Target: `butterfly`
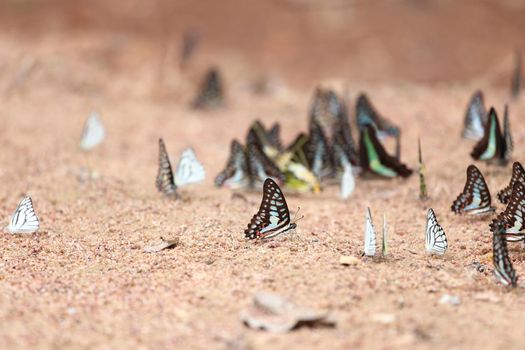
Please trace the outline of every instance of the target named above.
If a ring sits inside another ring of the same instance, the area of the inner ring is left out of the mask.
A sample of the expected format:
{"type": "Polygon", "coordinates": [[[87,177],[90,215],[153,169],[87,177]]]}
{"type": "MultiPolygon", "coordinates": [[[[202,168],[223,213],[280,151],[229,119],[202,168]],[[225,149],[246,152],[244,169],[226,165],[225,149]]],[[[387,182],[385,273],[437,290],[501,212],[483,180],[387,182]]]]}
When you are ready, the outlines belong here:
{"type": "Polygon", "coordinates": [[[412,170],[392,156],[388,155],[383,147],[377,138],[376,131],[372,125],[365,125],[361,131],[360,143],[360,147],[359,151],[360,155],[360,163],[363,170],[381,177],[392,178],[397,176],[408,177],[412,174],[412,170]]]}
{"type": "Polygon", "coordinates": [[[493,236],[493,255],[494,273],[496,277],[503,285],[508,286],[516,287],[517,283],[517,277],[508,253],[507,245],[503,235],[505,230],[504,226],[500,223],[496,223],[492,230],[493,236]]]}
{"type": "Polygon", "coordinates": [[[386,214],[384,214],[383,221],[383,230],[382,235],[383,233],[382,242],[382,254],[384,258],[387,254],[387,234],[388,230],[387,227],[387,223],[386,214]]]}
{"type": "Polygon", "coordinates": [[[247,239],[269,239],[297,228],[296,222],[291,222],[288,207],[283,193],[275,181],[268,177],[263,184],[263,196],[259,210],[252,218],[244,232],[247,239]]]}
{"type": "Polygon", "coordinates": [[[451,206],[452,211],[457,214],[466,214],[473,215],[486,213],[494,211],[495,207],[491,207],[491,196],[483,175],[475,165],[470,165],[467,169],[467,179],[463,190],[451,206]]]}
{"type": "Polygon", "coordinates": [[[342,167],[343,165],[341,161],[344,158],[353,165],[359,165],[359,157],[356,145],[353,139],[349,121],[346,113],[341,115],[341,116],[333,126],[332,137],[332,147],[335,157],[335,167],[342,167]]]}
{"type": "Polygon", "coordinates": [[[215,177],[215,185],[219,187],[224,186],[234,189],[249,187],[250,183],[250,177],[247,157],[244,146],[243,146],[236,140],[232,140],[230,147],[230,155],[225,169],[215,177]]]}
{"type": "Polygon", "coordinates": [[[425,167],[422,158],[421,143],[419,137],[418,139],[418,146],[419,166],[420,193],[419,196],[420,200],[424,200],[428,199],[427,190],[424,174],[425,167]]]}
{"type": "Polygon", "coordinates": [[[512,174],[509,185],[505,187],[505,188],[498,192],[497,196],[499,200],[502,204],[507,204],[511,197],[513,188],[516,182],[520,182],[525,183],[525,170],[520,162],[514,162],[512,169],[512,174]]]}
{"type": "Polygon", "coordinates": [[[341,175],[340,195],[342,199],[347,199],[353,192],[355,188],[355,181],[353,173],[352,166],[350,162],[348,162],[343,166],[344,168],[342,176],[341,175]]]}
{"type": "Polygon", "coordinates": [[[249,143],[247,146],[247,155],[248,165],[252,187],[258,186],[258,184],[263,183],[266,179],[270,177],[275,179],[282,183],[284,182],[285,176],[273,161],[267,157],[257,144],[249,143]]]}
{"type": "Polygon", "coordinates": [[[525,240],[525,227],[524,223],[525,205],[525,186],[523,182],[516,182],[513,187],[512,194],[509,202],[505,210],[498,215],[496,219],[493,220],[490,226],[491,230],[495,230],[497,223],[502,223],[504,227],[504,231],[502,234],[507,241],[515,242],[518,241],[525,240]]]}
{"type": "Polygon", "coordinates": [[[427,213],[426,234],[426,238],[425,245],[427,253],[438,255],[443,255],[446,251],[448,247],[448,242],[445,233],[443,229],[439,224],[437,220],[436,216],[432,208],[429,208],[427,213]]]}
{"type": "Polygon", "coordinates": [[[481,91],[476,91],[472,97],[469,103],[465,117],[464,124],[462,136],[467,139],[478,140],[482,138],[484,134],[484,126],[487,122],[486,113],[483,94],[481,91]]]}
{"type": "Polygon", "coordinates": [[[505,165],[510,158],[510,152],[513,146],[506,143],[511,141],[510,134],[505,138],[502,134],[497,114],[494,108],[491,108],[489,112],[489,118],[486,126],[485,125],[483,138],[477,143],[471,153],[471,157],[476,160],[482,160],[501,165],[505,165]]]}
{"type": "Polygon", "coordinates": [[[8,232],[12,234],[21,233],[31,233],[36,232],[39,228],[39,220],[34,211],[33,205],[31,197],[27,196],[22,199],[14,213],[12,215],[9,224],[7,228],[8,232]]]}
{"type": "Polygon", "coordinates": [[[334,174],[331,156],[331,149],[328,143],[326,136],[321,127],[314,119],[310,125],[309,140],[307,146],[306,156],[311,170],[318,179],[322,179],[326,177],[329,177],[334,174]]]}
{"type": "Polygon", "coordinates": [[[502,154],[503,152],[503,158],[508,161],[510,159],[512,151],[513,151],[513,141],[512,136],[510,132],[510,123],[508,109],[508,105],[505,105],[504,110],[503,132],[503,136],[504,144],[502,154]]]}
{"type": "Polygon", "coordinates": [[[334,126],[345,112],[342,101],[338,97],[334,91],[327,89],[317,88],[314,95],[312,106],[310,112],[310,126],[315,121],[323,131],[328,139],[331,140],[332,138],[331,132],[334,130],[334,126]]]}
{"type": "Polygon", "coordinates": [[[513,97],[516,98],[518,97],[523,87],[523,79],[521,65],[521,53],[518,51],[516,51],[515,58],[515,64],[511,82],[511,92],[513,97]]]}
{"type": "Polygon", "coordinates": [[[371,213],[369,207],[367,209],[365,220],[365,230],[364,251],[364,255],[371,257],[375,256],[376,250],[376,234],[372,219],[371,213]]]}
{"type": "Polygon", "coordinates": [[[219,72],[217,68],[211,68],[206,74],[202,83],[200,89],[199,93],[193,103],[193,108],[197,109],[214,108],[222,106],[223,102],[223,89],[221,80],[219,72]]]}
{"type": "Polygon", "coordinates": [[[400,135],[400,128],[395,125],[379,114],[373,106],[370,101],[366,94],[360,94],[357,100],[356,107],[356,119],[359,130],[364,129],[367,125],[371,125],[375,128],[377,132],[377,136],[381,139],[387,136],[393,136],[395,137],[400,135]]]}
{"type": "Polygon", "coordinates": [[[156,182],[156,186],[159,192],[163,193],[167,196],[173,196],[178,197],[177,192],[177,187],[185,186],[185,185],[202,181],[205,176],[204,168],[196,158],[194,153],[189,149],[185,150],[182,154],[175,173],[174,175],[167,151],[163,140],[160,137],[159,142],[159,167],[156,182]]]}
{"type": "Polygon", "coordinates": [[[98,113],[92,112],[87,120],[86,120],[81,138],[80,145],[81,149],[86,151],[92,149],[103,141],[105,137],[106,132],[104,126],[101,121],[98,113]]]}

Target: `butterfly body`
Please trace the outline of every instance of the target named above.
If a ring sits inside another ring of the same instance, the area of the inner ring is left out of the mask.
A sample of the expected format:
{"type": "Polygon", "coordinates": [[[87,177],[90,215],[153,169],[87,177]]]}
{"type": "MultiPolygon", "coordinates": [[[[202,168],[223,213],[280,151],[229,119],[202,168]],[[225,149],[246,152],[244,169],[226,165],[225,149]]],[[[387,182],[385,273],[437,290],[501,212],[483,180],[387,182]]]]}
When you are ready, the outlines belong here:
{"type": "Polygon", "coordinates": [[[12,215],[8,226],[7,231],[12,234],[23,233],[33,233],[37,231],[39,227],[39,220],[34,211],[33,205],[31,197],[27,196],[22,199],[14,213],[12,215]]]}
{"type": "Polygon", "coordinates": [[[470,165],[467,169],[467,179],[463,190],[451,206],[452,211],[457,214],[478,215],[492,212],[496,209],[491,206],[491,196],[487,185],[482,174],[476,166],[470,165]]]}
{"type": "Polygon", "coordinates": [[[247,239],[270,239],[295,229],[297,226],[295,222],[291,222],[288,207],[284,196],[281,190],[275,181],[268,177],[263,184],[263,196],[259,210],[252,218],[244,232],[247,239]]]}

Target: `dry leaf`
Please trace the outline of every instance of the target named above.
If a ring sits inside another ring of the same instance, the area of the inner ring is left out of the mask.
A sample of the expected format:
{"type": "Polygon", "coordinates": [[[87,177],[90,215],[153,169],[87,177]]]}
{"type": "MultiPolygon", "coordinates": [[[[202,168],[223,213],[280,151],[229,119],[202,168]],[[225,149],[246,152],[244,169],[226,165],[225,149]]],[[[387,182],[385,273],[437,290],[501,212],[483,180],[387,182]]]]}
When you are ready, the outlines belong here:
{"type": "Polygon", "coordinates": [[[329,317],[327,312],[297,306],[290,301],[276,294],[262,292],[256,294],[253,299],[253,305],[245,310],[241,312],[240,318],[250,328],[265,330],[271,332],[288,332],[304,325],[313,326],[324,326],[335,327],[335,320],[329,317]]]}
{"type": "Polygon", "coordinates": [[[177,238],[171,240],[167,240],[162,237],[160,237],[160,242],[155,243],[155,244],[144,247],[144,252],[149,253],[153,253],[161,251],[165,249],[170,249],[175,247],[180,244],[180,240],[181,239],[177,238]]]}

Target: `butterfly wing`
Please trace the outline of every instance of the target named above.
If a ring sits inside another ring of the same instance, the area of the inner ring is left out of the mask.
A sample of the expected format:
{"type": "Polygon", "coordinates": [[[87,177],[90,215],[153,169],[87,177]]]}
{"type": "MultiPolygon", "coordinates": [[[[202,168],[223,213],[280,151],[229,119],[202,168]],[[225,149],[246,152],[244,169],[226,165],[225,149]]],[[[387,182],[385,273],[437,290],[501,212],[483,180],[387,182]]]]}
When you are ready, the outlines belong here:
{"type": "Polygon", "coordinates": [[[224,186],[234,189],[248,187],[250,183],[250,178],[246,153],[244,147],[236,140],[232,140],[230,147],[230,155],[225,169],[220,173],[219,173],[215,179],[215,183],[217,187],[224,186]]]}
{"type": "Polygon", "coordinates": [[[502,234],[505,229],[502,224],[498,223],[495,226],[492,232],[493,234],[493,255],[494,273],[496,277],[503,285],[515,287],[517,284],[517,277],[508,253],[507,243],[502,234]]]}
{"type": "Polygon", "coordinates": [[[491,108],[489,112],[489,117],[488,122],[484,129],[484,134],[481,140],[475,145],[473,150],[471,153],[471,157],[476,160],[480,160],[491,161],[495,160],[499,162],[503,160],[504,142],[497,114],[494,108],[491,108]]]}
{"type": "Polygon", "coordinates": [[[368,207],[367,209],[365,221],[365,232],[364,255],[371,257],[375,256],[376,250],[376,234],[375,229],[373,225],[370,209],[368,207]]]}
{"type": "Polygon", "coordinates": [[[475,165],[470,165],[467,169],[467,179],[463,190],[451,206],[452,211],[457,214],[472,214],[470,215],[486,213],[490,211],[494,211],[494,209],[491,205],[491,196],[487,185],[482,174],[475,165]]]}
{"type": "Polygon", "coordinates": [[[264,183],[263,188],[263,196],[259,210],[252,218],[247,228],[244,232],[246,238],[251,239],[261,238],[262,239],[267,239],[272,238],[295,227],[295,224],[290,224],[290,216],[287,204],[284,196],[280,188],[271,178],[267,178],[264,183]]]}
{"type": "Polygon", "coordinates": [[[341,186],[340,195],[342,199],[347,199],[353,192],[355,188],[355,181],[353,173],[351,164],[348,162],[344,167],[343,174],[341,178],[341,186]]]}
{"type": "Polygon", "coordinates": [[[471,99],[465,116],[464,127],[462,136],[468,139],[477,140],[481,139],[484,135],[484,120],[486,113],[483,95],[481,91],[476,91],[471,99]]]}
{"type": "Polygon", "coordinates": [[[504,115],[503,130],[503,148],[502,153],[504,161],[508,161],[510,160],[513,149],[513,141],[512,136],[510,130],[510,124],[508,110],[508,105],[505,105],[504,115]]]}
{"type": "Polygon", "coordinates": [[[248,164],[252,185],[253,186],[259,183],[263,183],[267,178],[272,178],[277,180],[282,183],[285,179],[284,175],[271,159],[269,159],[259,147],[256,144],[250,143],[247,146],[247,154],[248,164]]]}
{"type": "Polygon", "coordinates": [[[525,239],[525,227],[524,223],[525,205],[525,185],[521,182],[516,182],[514,185],[511,197],[509,203],[504,211],[499,214],[496,219],[493,220],[490,226],[491,230],[495,230],[497,224],[501,223],[505,229],[503,235],[507,241],[520,241],[525,239]]]}
{"type": "Polygon", "coordinates": [[[432,208],[429,209],[427,213],[426,236],[426,251],[431,254],[439,255],[443,255],[446,251],[448,247],[448,242],[445,233],[443,229],[439,224],[432,208]]]}
{"type": "Polygon", "coordinates": [[[376,175],[387,178],[392,178],[397,176],[408,177],[412,174],[412,170],[392,156],[388,155],[378,139],[374,127],[368,124],[361,132],[360,143],[360,163],[363,169],[368,171],[376,175]]]}
{"type": "Polygon", "coordinates": [[[356,117],[359,130],[363,130],[366,126],[370,125],[374,127],[378,133],[378,137],[391,136],[396,136],[400,135],[400,129],[392,123],[385,118],[380,115],[373,106],[366,94],[362,94],[357,98],[356,109],[356,117]]]}
{"type": "Polygon", "coordinates": [[[168,154],[164,143],[162,139],[159,139],[159,167],[157,176],[156,181],[156,186],[159,192],[163,193],[167,196],[177,196],[176,192],[177,186],[175,185],[174,176],[168,154]]]}
{"type": "Polygon", "coordinates": [[[39,226],[39,220],[34,211],[32,200],[29,196],[24,197],[22,200],[13,214],[12,214],[8,228],[8,231],[13,234],[18,233],[32,233],[38,230],[39,226]]]}
{"type": "Polygon", "coordinates": [[[310,126],[310,134],[307,149],[307,157],[310,168],[317,178],[320,179],[329,176],[333,174],[333,166],[331,156],[330,157],[331,151],[326,136],[319,124],[314,120],[310,126]]]}
{"type": "Polygon", "coordinates": [[[510,200],[512,193],[514,185],[518,182],[525,183],[525,170],[520,162],[514,162],[513,165],[512,174],[509,185],[505,187],[505,188],[498,192],[497,196],[499,200],[502,204],[507,204],[510,200]]]}
{"type": "Polygon", "coordinates": [[[223,103],[223,91],[222,84],[219,72],[216,68],[211,68],[207,73],[200,87],[200,90],[196,98],[193,103],[193,108],[198,109],[213,108],[220,107],[223,103]]]}
{"type": "Polygon", "coordinates": [[[205,179],[205,171],[203,166],[198,160],[195,154],[192,149],[188,148],[182,152],[175,174],[175,184],[178,188],[189,184],[201,182],[205,179]]]}
{"type": "Polygon", "coordinates": [[[104,126],[101,121],[99,116],[97,112],[92,112],[90,116],[87,120],[85,124],[81,139],[80,146],[83,150],[89,150],[93,148],[102,142],[105,136],[105,130],[104,126]]]}

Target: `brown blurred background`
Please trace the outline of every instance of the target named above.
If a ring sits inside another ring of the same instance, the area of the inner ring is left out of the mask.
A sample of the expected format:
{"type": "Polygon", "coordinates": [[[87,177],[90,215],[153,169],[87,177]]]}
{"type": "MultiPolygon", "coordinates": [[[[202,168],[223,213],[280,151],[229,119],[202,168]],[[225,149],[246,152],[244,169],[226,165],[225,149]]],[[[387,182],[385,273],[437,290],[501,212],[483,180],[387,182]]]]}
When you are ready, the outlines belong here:
{"type": "Polygon", "coordinates": [[[220,64],[227,59],[231,65],[265,74],[271,74],[284,79],[289,83],[312,85],[325,78],[336,77],[357,81],[407,80],[421,82],[464,82],[479,79],[488,79],[497,83],[508,83],[507,71],[511,70],[515,50],[524,48],[525,28],[525,0],[480,1],[432,0],[375,1],[253,0],[130,0],[122,1],[82,0],[1,0],[0,5],[0,28],[3,33],[28,42],[40,42],[51,36],[76,40],[77,35],[95,34],[104,40],[108,38],[126,42],[126,46],[144,53],[142,58],[135,50],[129,59],[152,61],[156,51],[161,55],[171,48],[178,50],[183,32],[192,30],[200,37],[194,58],[204,64],[220,64]]]}

